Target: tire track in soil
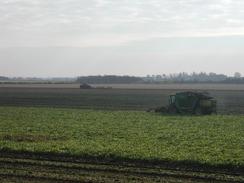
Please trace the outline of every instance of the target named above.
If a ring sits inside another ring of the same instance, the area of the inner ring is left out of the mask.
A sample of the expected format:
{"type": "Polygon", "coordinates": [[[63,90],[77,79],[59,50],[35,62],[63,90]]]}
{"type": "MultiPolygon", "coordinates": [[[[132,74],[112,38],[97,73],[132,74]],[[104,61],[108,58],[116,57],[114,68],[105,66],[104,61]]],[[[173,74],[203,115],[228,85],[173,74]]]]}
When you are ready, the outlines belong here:
{"type": "Polygon", "coordinates": [[[99,162],[89,163],[85,163],[63,162],[42,160],[30,159],[8,158],[0,157],[0,180],[7,182],[18,180],[33,182],[99,182],[181,182],[179,181],[190,182],[243,182],[243,177],[235,175],[211,174],[196,172],[185,172],[187,171],[161,169],[147,168],[127,166],[120,166],[105,164],[99,164],[99,162]]]}

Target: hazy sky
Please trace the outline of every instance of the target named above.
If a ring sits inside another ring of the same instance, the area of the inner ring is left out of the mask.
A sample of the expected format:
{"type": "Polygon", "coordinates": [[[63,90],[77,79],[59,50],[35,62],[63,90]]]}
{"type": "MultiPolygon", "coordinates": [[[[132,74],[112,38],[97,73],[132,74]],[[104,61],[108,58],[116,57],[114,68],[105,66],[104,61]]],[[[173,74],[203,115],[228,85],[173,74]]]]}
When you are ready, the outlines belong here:
{"type": "Polygon", "coordinates": [[[236,70],[244,74],[244,0],[0,0],[0,75],[13,76],[41,76],[45,77],[58,76],[71,76],[104,74],[137,75],[156,74],[201,71],[223,73],[232,75],[236,70]]]}

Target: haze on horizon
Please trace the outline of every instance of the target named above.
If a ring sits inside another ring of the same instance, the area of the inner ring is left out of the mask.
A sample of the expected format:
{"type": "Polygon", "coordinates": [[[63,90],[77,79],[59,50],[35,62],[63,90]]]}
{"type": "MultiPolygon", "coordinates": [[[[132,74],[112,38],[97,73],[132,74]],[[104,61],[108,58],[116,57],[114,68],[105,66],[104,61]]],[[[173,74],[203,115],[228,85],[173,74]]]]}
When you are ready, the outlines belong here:
{"type": "Polygon", "coordinates": [[[244,75],[244,0],[238,0],[121,0],[23,0],[0,0],[0,75],[8,76],[51,77],[63,76],[68,77],[83,75],[113,74],[120,75],[132,75],[143,76],[149,74],[164,74],[182,72],[213,72],[231,75],[237,71],[244,75]]]}

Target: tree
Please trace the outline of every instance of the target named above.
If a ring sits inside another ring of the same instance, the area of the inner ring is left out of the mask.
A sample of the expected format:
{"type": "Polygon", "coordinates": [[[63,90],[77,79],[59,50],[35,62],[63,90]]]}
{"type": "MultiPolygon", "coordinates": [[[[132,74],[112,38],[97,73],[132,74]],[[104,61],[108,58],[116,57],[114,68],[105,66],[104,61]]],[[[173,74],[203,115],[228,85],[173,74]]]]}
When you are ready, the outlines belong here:
{"type": "Polygon", "coordinates": [[[235,72],[234,75],[235,78],[241,78],[241,74],[239,72],[235,72]]]}

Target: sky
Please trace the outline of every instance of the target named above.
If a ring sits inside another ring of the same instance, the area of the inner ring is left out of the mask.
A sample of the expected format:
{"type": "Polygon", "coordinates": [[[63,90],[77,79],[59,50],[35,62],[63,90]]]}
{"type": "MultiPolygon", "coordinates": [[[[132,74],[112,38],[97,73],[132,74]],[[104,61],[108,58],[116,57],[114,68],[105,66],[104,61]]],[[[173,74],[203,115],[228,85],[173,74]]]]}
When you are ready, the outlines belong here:
{"type": "Polygon", "coordinates": [[[39,77],[69,77],[85,75],[111,74],[122,75],[134,75],[141,76],[149,74],[163,74],[183,72],[214,72],[230,75],[239,70],[244,76],[244,0],[238,0],[111,0],[0,0],[0,75],[8,76],[39,77]]]}

